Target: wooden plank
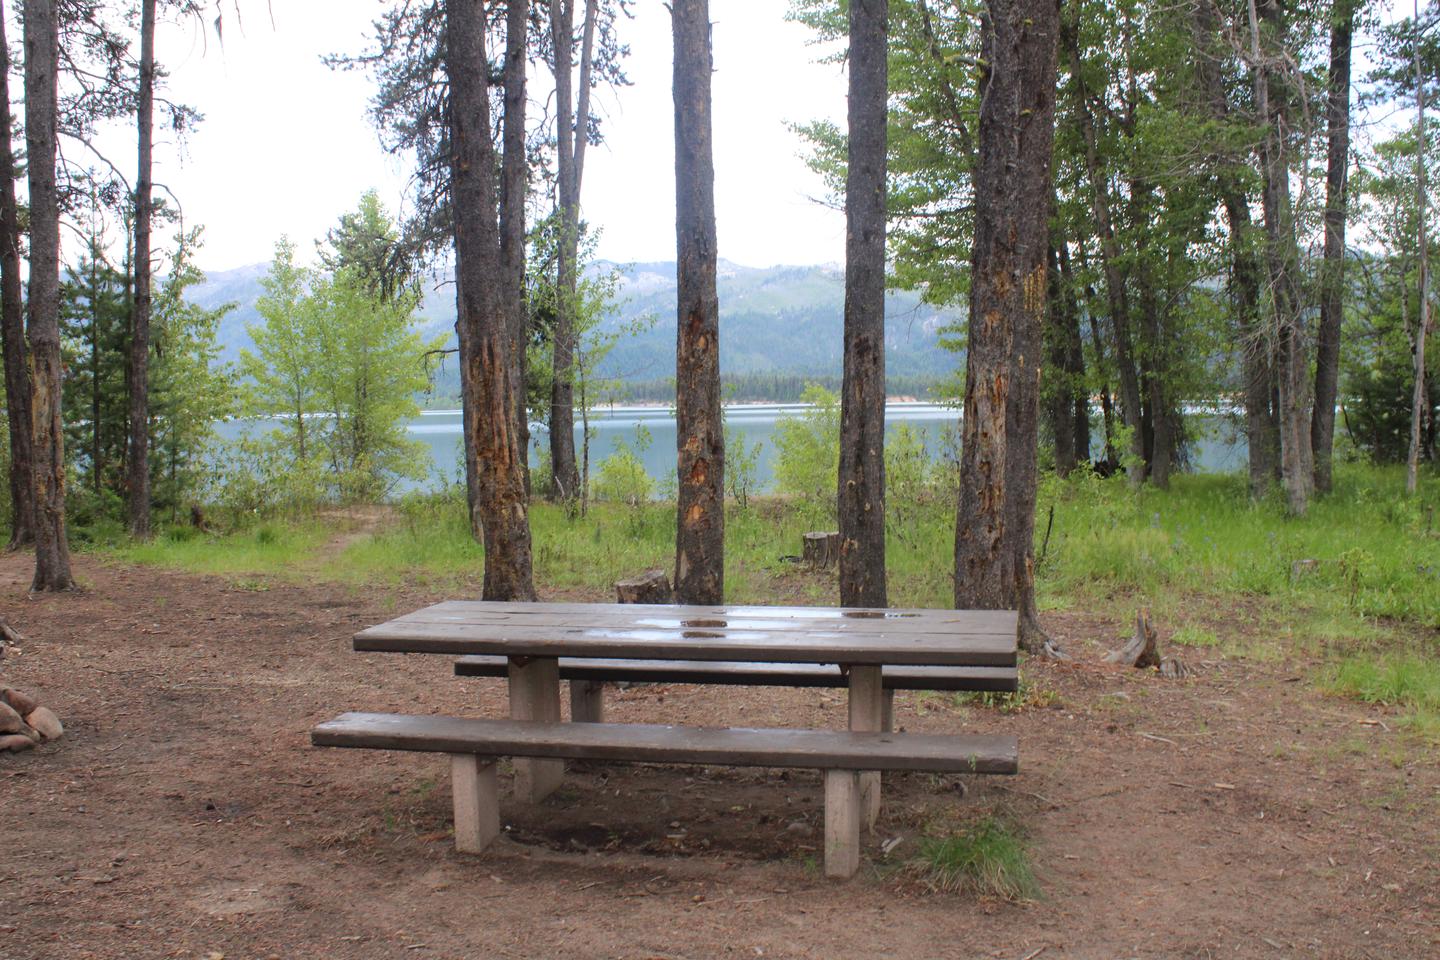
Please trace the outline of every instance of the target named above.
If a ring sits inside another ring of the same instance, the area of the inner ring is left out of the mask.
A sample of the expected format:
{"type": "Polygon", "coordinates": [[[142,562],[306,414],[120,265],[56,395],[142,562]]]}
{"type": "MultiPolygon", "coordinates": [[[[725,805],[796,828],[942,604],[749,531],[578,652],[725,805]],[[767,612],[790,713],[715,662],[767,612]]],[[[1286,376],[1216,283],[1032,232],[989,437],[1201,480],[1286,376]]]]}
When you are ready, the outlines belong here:
{"type": "MultiPolygon", "coordinates": [[[[736,685],[816,687],[835,688],[847,686],[846,673],[836,664],[661,660],[634,660],[559,658],[560,679],[736,685]]],[[[1015,691],[1019,679],[1014,667],[974,667],[886,666],[881,679],[887,690],[902,689],[978,691],[1015,691]]],[[[505,677],[507,658],[499,656],[465,656],[455,661],[455,673],[460,676],[505,677]]]]}
{"type": "Polygon", "coordinates": [[[604,689],[602,683],[588,680],[571,680],[569,684],[572,722],[580,722],[599,723],[604,722],[604,689]]]}
{"type": "Polygon", "coordinates": [[[825,835],[824,869],[827,877],[838,879],[849,879],[857,872],[860,858],[861,803],[857,772],[850,770],[837,769],[825,771],[825,835]]]}
{"type": "Polygon", "coordinates": [[[500,756],[822,769],[919,771],[950,773],[1011,774],[1018,769],[1016,738],[1004,736],[952,736],[905,733],[856,733],[848,731],[690,727],[641,724],[558,723],[365,713],[348,713],[312,729],[312,742],[318,746],[405,750],[500,756]]]}
{"type": "Polygon", "coordinates": [[[540,657],[583,657],[629,659],[667,659],[870,664],[1013,667],[1018,660],[1015,635],[962,636],[933,634],[856,636],[810,631],[780,632],[737,630],[618,630],[529,626],[407,623],[399,620],[360,632],[354,639],[354,649],[364,652],[396,652],[465,655],[480,654],[540,657]]]}
{"type": "Polygon", "coordinates": [[[500,833],[498,782],[495,762],[491,759],[483,759],[471,754],[460,753],[451,755],[451,766],[455,844],[458,852],[476,854],[483,852],[500,833]]]}
{"type": "MultiPolygon", "coordinates": [[[[509,701],[511,718],[516,721],[537,721],[554,724],[560,720],[558,664],[553,658],[536,658],[523,663],[512,660],[509,665],[509,701]]],[[[564,779],[564,761],[557,760],[521,758],[515,761],[514,791],[518,800],[527,803],[539,803],[556,790],[564,779]]]]}
{"type": "MultiPolygon", "coordinates": [[[[849,730],[856,732],[880,732],[884,724],[884,697],[880,667],[852,665],[849,671],[848,710],[849,730]]],[[[873,770],[865,770],[857,775],[861,822],[866,830],[872,830],[880,812],[881,802],[881,773],[873,770]]]]}
{"type": "MultiPolygon", "coordinates": [[[[847,675],[837,664],[664,660],[622,660],[561,657],[559,661],[560,679],[572,681],[615,681],[756,686],[780,686],[838,688],[847,686],[847,675]]],[[[1015,667],[884,666],[882,682],[891,694],[895,689],[1014,692],[1018,687],[1018,673],[1015,667]]],[[[502,656],[478,655],[460,657],[453,666],[457,676],[506,677],[508,659],[502,656]]]]}
{"type": "Polygon", "coordinates": [[[884,634],[905,632],[992,635],[1014,635],[1017,621],[1014,611],[912,609],[908,610],[862,610],[814,607],[686,607],[671,605],[623,604],[535,604],[474,601],[445,601],[403,616],[391,622],[419,622],[481,624],[542,622],[546,626],[686,629],[730,626],[749,629],[786,631],[800,629],[884,634]]]}

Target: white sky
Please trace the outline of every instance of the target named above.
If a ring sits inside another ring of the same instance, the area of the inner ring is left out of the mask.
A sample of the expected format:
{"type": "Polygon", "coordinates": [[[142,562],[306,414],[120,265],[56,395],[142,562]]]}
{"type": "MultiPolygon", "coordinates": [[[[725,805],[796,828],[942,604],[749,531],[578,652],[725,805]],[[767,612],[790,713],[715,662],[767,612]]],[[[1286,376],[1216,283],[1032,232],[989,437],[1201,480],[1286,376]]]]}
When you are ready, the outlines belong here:
{"type": "MultiPolygon", "coordinates": [[[[268,260],[277,237],[287,233],[304,252],[370,187],[377,188],[392,212],[404,207],[409,158],[385,155],[365,113],[374,85],[364,72],[334,72],[320,63],[320,55],[366,48],[369,24],[384,4],[378,0],[273,0],[274,28],[261,1],[241,0],[244,27],[228,14],[223,47],[195,23],[167,28],[158,39],[157,56],[170,69],[169,94],[202,110],[206,120],[189,138],[184,155],[157,130],[156,175],[182,201],[187,223],[206,226],[202,267],[222,269],[268,260]]],[[[712,6],[716,73],[713,78],[717,214],[720,256],[748,265],[833,262],[843,260],[844,216],[815,203],[824,187],[799,158],[801,144],[784,124],[824,117],[844,121],[845,79],[839,66],[819,64],[807,29],[784,21],[785,0],[717,0],[712,6]]],[[[673,117],[669,15],[660,0],[637,0],[634,20],[620,24],[632,52],[626,69],[634,85],[597,96],[608,143],[588,151],[582,202],[586,219],[604,228],[599,256],[620,261],[673,260],[673,117]]],[[[133,137],[127,129],[108,132],[105,149],[124,170],[133,169],[133,137]]],[[[543,95],[539,80],[532,80],[532,97],[543,95]]]]}

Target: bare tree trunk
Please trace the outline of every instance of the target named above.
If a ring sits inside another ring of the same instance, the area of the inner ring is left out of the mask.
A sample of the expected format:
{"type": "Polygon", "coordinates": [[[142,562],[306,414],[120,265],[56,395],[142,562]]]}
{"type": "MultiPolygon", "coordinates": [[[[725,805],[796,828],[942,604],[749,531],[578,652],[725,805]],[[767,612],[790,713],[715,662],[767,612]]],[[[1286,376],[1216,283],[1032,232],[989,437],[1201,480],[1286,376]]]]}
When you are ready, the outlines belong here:
{"type": "Polygon", "coordinates": [[[151,228],[152,221],[153,107],[155,76],[155,30],[156,0],[141,0],[141,16],[139,82],[137,106],[138,171],[135,195],[135,279],[129,365],[129,440],[127,452],[127,511],[132,537],[147,538],[150,532],[150,478],[149,461],[148,370],[152,300],[151,228]]]}
{"type": "Polygon", "coordinates": [[[590,75],[595,24],[598,14],[598,0],[587,0],[583,27],[578,110],[572,107],[574,0],[551,0],[551,33],[555,59],[557,148],[557,186],[560,216],[560,234],[557,261],[557,295],[553,341],[553,368],[550,425],[551,463],[556,493],[565,500],[578,496],[580,483],[574,444],[575,317],[578,282],[579,202],[589,118],[590,75]]]}
{"type": "Polygon", "coordinates": [[[58,22],[55,0],[28,0],[24,9],[25,82],[30,214],[29,337],[33,360],[34,457],[36,494],[36,567],[32,591],[59,591],[73,588],[65,515],[65,460],[61,402],[63,374],[59,330],[59,210],[56,178],[58,22]]]}
{"type": "Polygon", "coordinates": [[[1072,406],[1073,427],[1071,432],[1075,463],[1089,462],[1091,442],[1090,415],[1090,397],[1087,385],[1083,340],[1080,324],[1080,311],[1070,259],[1069,246],[1062,238],[1057,250],[1062,303],[1060,314],[1064,327],[1061,333],[1065,348],[1064,368],[1067,378],[1072,406]]]}
{"type": "Polygon", "coordinates": [[[1330,58],[1327,85],[1327,162],[1325,228],[1319,325],[1316,346],[1315,402],[1311,424],[1311,438],[1315,461],[1314,485],[1318,493],[1328,493],[1332,486],[1332,459],[1345,288],[1344,274],[1346,225],[1348,209],[1348,172],[1351,59],[1355,0],[1334,0],[1331,11],[1330,58]]]}
{"type": "Polygon", "coordinates": [[[978,163],[974,177],[975,217],[960,490],[955,547],[955,601],[958,608],[1017,608],[1021,618],[1020,640],[1027,650],[1046,650],[1049,643],[1039,625],[1034,595],[1033,541],[1042,322],[1046,306],[1046,263],[1058,29],[1057,0],[988,0],[982,25],[983,63],[978,163]]]}
{"type": "Polygon", "coordinates": [[[1069,355],[1068,328],[1079,321],[1073,311],[1074,300],[1065,286],[1060,267],[1058,248],[1064,244],[1063,239],[1053,235],[1047,253],[1049,290],[1047,315],[1046,352],[1050,377],[1057,382],[1049,389],[1048,416],[1053,437],[1056,471],[1061,476],[1067,476],[1076,468],[1078,457],[1075,428],[1073,391],[1068,369],[1069,355]]]}
{"type": "Polygon", "coordinates": [[[851,0],[849,11],[849,41],[848,154],[846,196],[847,231],[843,371],[838,491],[840,603],[847,607],[883,607],[887,605],[885,522],[885,272],[888,66],[888,0],[851,0]]]}
{"type": "Polygon", "coordinates": [[[461,343],[467,350],[469,403],[465,428],[473,434],[478,478],[477,512],[482,525],[485,549],[484,600],[533,600],[532,551],[518,433],[517,395],[510,356],[513,310],[505,298],[505,276],[496,208],[496,160],[490,132],[489,82],[485,49],[486,20],[483,0],[446,0],[446,68],[450,86],[451,191],[461,323],[467,328],[461,343]]]}
{"type": "MultiPolygon", "coordinates": [[[[15,157],[10,130],[7,126],[0,141],[0,347],[3,351],[6,408],[9,421],[10,465],[9,476],[12,516],[9,550],[33,543],[35,536],[35,500],[30,370],[24,327],[24,305],[21,274],[20,231],[15,180],[15,157]]],[[[8,115],[11,101],[9,83],[11,64],[5,30],[5,9],[0,2],[0,98],[8,115]]]]}
{"type": "Polygon", "coordinates": [[[528,0],[508,4],[506,36],[507,40],[504,71],[504,95],[502,177],[500,196],[500,224],[503,266],[505,274],[505,298],[511,312],[510,323],[511,339],[510,350],[511,372],[517,394],[517,433],[527,497],[530,491],[529,456],[530,435],[526,397],[526,357],[528,342],[528,312],[525,300],[526,241],[525,210],[528,197],[528,159],[526,153],[526,92],[528,0]]]}
{"type": "Polygon", "coordinates": [[[675,591],[678,604],[713,604],[723,602],[724,566],[724,442],[720,395],[718,298],[716,288],[717,257],[711,119],[711,84],[712,62],[708,0],[674,0],[672,8],[677,214],[677,366],[676,389],[678,508],[675,591]]]}
{"type": "Polygon", "coordinates": [[[1422,429],[1428,404],[1425,383],[1426,368],[1425,364],[1426,340],[1430,323],[1428,252],[1428,194],[1426,181],[1427,153],[1425,82],[1421,67],[1419,6],[1416,0],[1413,22],[1417,33],[1413,41],[1413,54],[1416,82],[1417,125],[1416,176],[1416,199],[1418,234],[1418,305],[1417,328],[1414,343],[1414,381],[1410,443],[1407,460],[1406,489],[1409,494],[1416,493],[1418,486],[1418,466],[1420,454],[1422,429]]]}
{"type": "MultiPolygon", "coordinates": [[[[1266,126],[1260,149],[1268,262],[1275,320],[1281,471],[1289,513],[1300,517],[1307,512],[1314,476],[1307,398],[1310,384],[1297,285],[1299,261],[1289,183],[1289,167],[1286,146],[1288,115],[1286,91],[1273,89],[1274,57],[1262,56],[1256,0],[1249,0],[1251,51],[1257,111],[1266,126]]],[[[1265,19],[1279,41],[1283,36],[1283,16],[1274,0],[1263,0],[1265,19]]]]}

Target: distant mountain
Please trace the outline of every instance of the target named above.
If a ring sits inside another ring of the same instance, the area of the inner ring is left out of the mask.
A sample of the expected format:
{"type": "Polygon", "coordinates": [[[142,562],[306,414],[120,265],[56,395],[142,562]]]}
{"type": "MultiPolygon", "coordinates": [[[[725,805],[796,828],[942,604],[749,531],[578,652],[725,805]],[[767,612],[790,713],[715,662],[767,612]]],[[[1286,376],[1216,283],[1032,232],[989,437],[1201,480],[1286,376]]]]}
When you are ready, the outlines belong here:
{"type": "MultiPolygon", "coordinates": [[[[752,268],[721,260],[717,281],[721,313],[721,366],[728,375],[776,374],[837,378],[841,371],[844,291],[843,271],[834,265],[752,268]]],[[[640,317],[654,317],[654,325],[641,335],[622,338],[605,362],[601,375],[632,381],[652,381],[674,376],[676,267],[673,261],[619,265],[622,276],[619,307],[604,323],[613,330],[640,317]]],[[[956,370],[960,358],[937,345],[938,332],[961,317],[959,311],[935,309],[910,292],[893,292],[886,296],[886,372],[894,378],[938,379],[956,370]]],[[[213,273],[190,291],[193,301],[210,308],[227,302],[238,304],[220,326],[223,358],[234,359],[252,343],[245,326],[260,322],[254,306],[269,264],[259,264],[213,273]]],[[[420,310],[420,326],[427,335],[448,334],[453,339],[455,315],[453,278],[448,275],[426,280],[427,294],[420,310]]],[[[602,273],[618,266],[602,261],[591,268],[602,273]]]]}

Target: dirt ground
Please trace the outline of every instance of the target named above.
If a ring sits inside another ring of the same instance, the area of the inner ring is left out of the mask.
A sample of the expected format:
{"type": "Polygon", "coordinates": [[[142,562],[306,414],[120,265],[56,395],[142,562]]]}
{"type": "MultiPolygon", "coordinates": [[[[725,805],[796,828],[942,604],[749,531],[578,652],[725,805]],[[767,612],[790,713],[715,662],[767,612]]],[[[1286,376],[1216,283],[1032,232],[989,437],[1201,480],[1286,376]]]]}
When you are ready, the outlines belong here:
{"type": "MultiPolygon", "coordinates": [[[[26,754],[0,756],[0,960],[87,958],[425,958],[992,957],[1016,960],[1251,957],[1420,958],[1440,956],[1440,772],[1435,751],[1401,733],[1388,712],[1323,696],[1305,681],[1314,664],[1215,660],[1183,682],[1101,664],[1102,648],[1123,632],[1123,616],[1047,615],[1046,624],[1077,660],[1024,667],[1037,704],[1014,714],[902,693],[896,721],[909,729],[994,731],[1019,736],[1022,774],[963,783],[923,776],[886,778],[887,807],[856,880],[832,884],[819,875],[820,778],[815,773],[605,765],[572,771],[563,790],[539,809],[504,808],[507,836],[483,859],[455,855],[449,841],[448,777],[443,758],[310,748],[311,725],[348,709],[504,714],[502,682],[455,679],[445,658],[354,654],[348,647],[353,632],[441,597],[320,585],[245,584],[78,560],[83,593],[29,598],[30,557],[0,556],[0,612],[28,641],[0,665],[0,679],[35,693],[65,720],[67,737],[26,754]],[[919,833],[995,809],[1027,830],[1045,897],[1030,904],[927,892],[891,865],[913,854],[919,833]],[[888,861],[878,845],[902,837],[888,861]]],[[[841,726],[844,692],[644,686],[610,694],[614,719],[744,725],[841,726]]],[[[1238,609],[1221,630],[1257,630],[1238,609]]]]}

